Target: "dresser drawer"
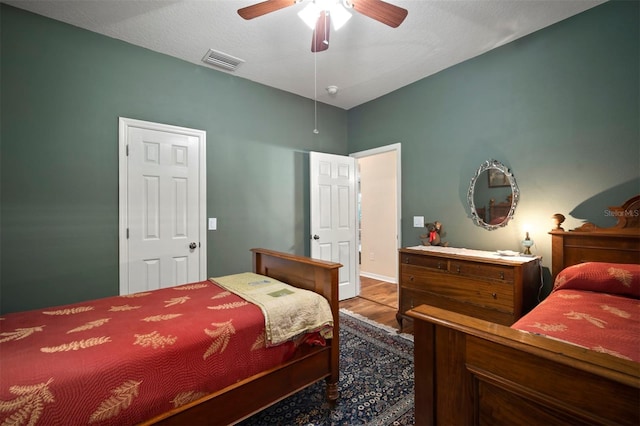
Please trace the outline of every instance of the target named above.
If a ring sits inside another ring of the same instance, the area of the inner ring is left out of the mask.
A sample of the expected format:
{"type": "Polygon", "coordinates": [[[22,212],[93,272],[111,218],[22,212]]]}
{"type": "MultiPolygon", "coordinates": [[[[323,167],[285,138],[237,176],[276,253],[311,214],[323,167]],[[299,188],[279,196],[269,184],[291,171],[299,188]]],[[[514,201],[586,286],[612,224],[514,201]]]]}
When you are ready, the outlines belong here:
{"type": "MultiPolygon", "coordinates": [[[[421,290],[426,290],[428,286],[427,278],[433,276],[433,271],[430,270],[421,266],[417,266],[409,264],[403,264],[400,268],[400,274],[401,286],[404,288],[413,288],[421,290]]],[[[436,272],[436,274],[443,274],[444,272],[436,272]]]]}
{"type": "Polygon", "coordinates": [[[436,257],[432,257],[420,255],[402,254],[400,258],[401,262],[401,266],[404,265],[413,265],[428,268],[440,270],[448,270],[448,260],[436,257]]]}
{"type": "Polygon", "coordinates": [[[466,277],[501,281],[510,283],[514,281],[514,268],[506,266],[476,262],[474,262],[451,260],[449,268],[449,272],[455,274],[466,277]]]}
{"type": "Polygon", "coordinates": [[[514,300],[514,288],[513,284],[496,280],[476,279],[446,272],[440,272],[413,265],[402,265],[400,277],[403,289],[411,289],[434,294],[439,296],[457,300],[464,303],[470,303],[480,306],[492,308],[505,312],[513,312],[514,300]]]}
{"type": "Polygon", "coordinates": [[[508,313],[513,313],[514,309],[514,290],[513,285],[506,283],[476,280],[464,277],[459,277],[452,274],[448,274],[445,276],[437,276],[427,277],[429,284],[427,290],[441,296],[457,300],[464,303],[468,303],[508,313]]]}

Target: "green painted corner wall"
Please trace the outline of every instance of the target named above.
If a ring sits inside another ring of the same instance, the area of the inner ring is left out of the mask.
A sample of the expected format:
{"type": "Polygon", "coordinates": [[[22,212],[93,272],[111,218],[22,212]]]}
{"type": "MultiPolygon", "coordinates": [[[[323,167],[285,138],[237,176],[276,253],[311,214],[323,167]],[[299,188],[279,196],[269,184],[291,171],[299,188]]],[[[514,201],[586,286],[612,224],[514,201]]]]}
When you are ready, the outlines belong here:
{"type": "MultiPolygon", "coordinates": [[[[611,1],[455,66],[349,111],[349,152],[356,152],[391,143],[402,143],[402,246],[417,245],[424,230],[412,227],[412,216],[425,216],[426,221],[441,220],[447,233],[445,238],[452,246],[492,250],[501,249],[520,250],[526,224],[533,230],[534,252],[543,256],[543,265],[550,267],[550,243],[551,215],[559,211],[567,217],[565,229],[572,229],[586,220],[607,227],[616,221],[606,213],[605,207],[618,205],[640,192],[640,34],[640,2],[611,1]],[[513,221],[507,227],[489,231],[473,225],[467,203],[467,193],[470,181],[480,164],[491,158],[501,161],[512,170],[522,193],[513,221]]],[[[550,287],[548,270],[546,288],[550,287]]]]}
{"type": "Polygon", "coordinates": [[[0,313],[29,309],[118,294],[118,116],[206,130],[207,134],[207,215],[218,219],[218,231],[208,231],[208,275],[213,276],[246,270],[251,267],[251,247],[261,246],[301,254],[308,254],[308,154],[310,150],[347,154],[347,111],[322,104],[317,105],[321,134],[313,135],[313,101],[200,66],[192,64],[1,4],[0,8],[1,54],[1,120],[0,313]]]}

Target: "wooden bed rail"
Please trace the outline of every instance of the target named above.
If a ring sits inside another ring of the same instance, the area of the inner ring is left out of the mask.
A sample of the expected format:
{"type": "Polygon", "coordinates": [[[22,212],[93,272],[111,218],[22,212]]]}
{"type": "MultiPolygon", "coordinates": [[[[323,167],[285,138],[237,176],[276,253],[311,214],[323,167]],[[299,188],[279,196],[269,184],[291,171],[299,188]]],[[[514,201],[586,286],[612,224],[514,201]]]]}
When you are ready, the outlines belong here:
{"type": "Polygon", "coordinates": [[[416,408],[416,424],[432,425],[441,424],[640,424],[640,364],[489,322],[422,304],[406,313],[414,319],[414,334],[422,338],[415,340],[415,369],[424,373],[415,378],[415,401],[433,401],[430,407],[416,408]]]}

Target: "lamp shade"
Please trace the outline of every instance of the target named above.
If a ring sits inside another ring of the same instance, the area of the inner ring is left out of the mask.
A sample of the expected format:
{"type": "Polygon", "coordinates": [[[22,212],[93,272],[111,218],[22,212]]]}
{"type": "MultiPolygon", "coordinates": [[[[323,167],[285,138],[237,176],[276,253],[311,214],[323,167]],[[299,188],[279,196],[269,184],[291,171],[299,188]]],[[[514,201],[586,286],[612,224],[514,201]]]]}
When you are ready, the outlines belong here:
{"type": "Polygon", "coordinates": [[[347,11],[339,1],[332,0],[326,1],[317,0],[311,2],[297,14],[305,24],[311,29],[315,29],[316,23],[321,12],[326,10],[330,15],[334,30],[339,30],[353,15],[347,11]]]}
{"type": "Polygon", "coordinates": [[[329,11],[333,25],[334,30],[339,30],[353,15],[347,11],[339,2],[335,2],[332,6],[329,11]]]}
{"type": "Polygon", "coordinates": [[[310,29],[314,29],[321,9],[317,6],[315,2],[311,2],[303,9],[299,13],[298,11],[298,15],[301,19],[310,29]]]}

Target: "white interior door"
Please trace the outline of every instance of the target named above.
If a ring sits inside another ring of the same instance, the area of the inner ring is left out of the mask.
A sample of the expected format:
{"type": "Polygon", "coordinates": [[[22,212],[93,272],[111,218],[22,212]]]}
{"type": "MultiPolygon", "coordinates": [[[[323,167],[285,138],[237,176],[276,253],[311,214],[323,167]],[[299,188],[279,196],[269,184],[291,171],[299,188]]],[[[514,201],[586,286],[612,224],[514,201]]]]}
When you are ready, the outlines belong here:
{"type": "Polygon", "coordinates": [[[120,118],[121,151],[125,152],[120,164],[121,178],[120,210],[121,246],[120,294],[125,294],[173,286],[206,279],[206,232],[204,228],[206,211],[204,156],[205,133],[201,131],[120,118]]]}
{"type": "Polygon", "coordinates": [[[343,265],[339,272],[339,300],[355,297],[358,293],[356,218],[356,175],[355,159],[351,157],[314,152],[310,152],[310,201],[311,257],[329,261],[338,262],[343,265]]]}

